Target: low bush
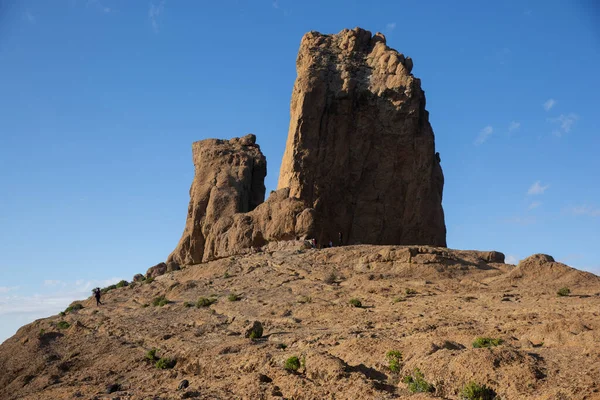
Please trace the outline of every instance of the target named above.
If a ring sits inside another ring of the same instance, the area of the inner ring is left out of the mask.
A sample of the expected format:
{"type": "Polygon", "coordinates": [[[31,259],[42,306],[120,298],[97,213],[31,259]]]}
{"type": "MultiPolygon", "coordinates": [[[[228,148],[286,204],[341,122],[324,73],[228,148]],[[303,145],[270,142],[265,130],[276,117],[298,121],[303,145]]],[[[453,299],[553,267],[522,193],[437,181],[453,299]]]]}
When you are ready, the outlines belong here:
{"type": "Polygon", "coordinates": [[[301,365],[300,359],[296,356],[293,356],[288,358],[285,362],[284,367],[285,369],[292,372],[296,372],[300,369],[301,365]]]}
{"type": "Polygon", "coordinates": [[[111,285],[101,289],[101,293],[104,294],[108,293],[108,292],[117,288],[117,286],[113,284],[114,285],[111,285]]]}
{"type": "Polygon", "coordinates": [[[488,348],[497,346],[503,343],[503,340],[498,338],[479,337],[478,336],[473,343],[473,347],[476,348],[488,348]]]}
{"type": "Polygon", "coordinates": [[[485,385],[480,385],[474,382],[469,382],[462,390],[460,395],[462,400],[493,400],[497,398],[497,395],[495,391],[485,385]]]}
{"type": "Polygon", "coordinates": [[[153,348],[147,352],[145,356],[146,359],[155,362],[153,361],[157,361],[159,359],[156,355],[157,349],[155,348],[153,348]]]}
{"type": "Polygon", "coordinates": [[[217,301],[213,298],[200,297],[197,301],[196,303],[196,307],[200,308],[203,307],[208,307],[217,301]]]}
{"type": "Polygon", "coordinates": [[[232,293],[228,296],[228,300],[232,302],[238,301],[241,300],[241,296],[237,294],[233,293],[232,293]]]}
{"type": "Polygon", "coordinates": [[[393,351],[388,351],[386,354],[386,358],[388,362],[388,368],[393,372],[399,372],[401,368],[402,364],[402,353],[399,351],[395,351],[391,350],[393,351]]]}
{"type": "Polygon", "coordinates": [[[154,306],[162,307],[167,304],[170,302],[168,301],[164,295],[162,295],[153,299],[152,304],[154,306]]]}
{"type": "Polygon", "coordinates": [[[116,288],[121,288],[129,285],[128,281],[122,280],[116,284],[116,288]]]}
{"type": "Polygon", "coordinates": [[[156,362],[155,367],[158,369],[172,369],[176,365],[176,361],[175,359],[165,358],[161,358],[156,362]]]}
{"type": "Polygon", "coordinates": [[[144,281],[144,283],[149,284],[151,284],[154,280],[154,278],[152,277],[147,277],[144,281]]]}
{"type": "Polygon", "coordinates": [[[61,322],[58,322],[56,326],[57,326],[58,329],[67,329],[71,326],[70,325],[68,322],[64,321],[59,321],[61,322]]]}
{"type": "Polygon", "coordinates": [[[78,303],[76,303],[70,306],[65,309],[64,313],[68,313],[73,311],[77,311],[82,309],[84,308],[82,304],[78,303]]]}
{"type": "Polygon", "coordinates": [[[405,290],[405,294],[409,296],[412,296],[417,294],[417,291],[411,288],[406,288],[405,290]]]}
{"type": "Polygon", "coordinates": [[[435,389],[434,386],[426,381],[423,374],[419,369],[420,368],[416,368],[411,375],[404,377],[403,382],[408,385],[408,389],[413,393],[423,393],[434,392],[435,389]]]}
{"type": "Polygon", "coordinates": [[[570,293],[570,289],[566,287],[563,287],[557,291],[557,295],[561,297],[566,296],[568,296],[570,293]]]}
{"type": "Polygon", "coordinates": [[[350,298],[349,304],[353,306],[354,307],[361,308],[362,306],[362,304],[360,300],[356,298],[352,298],[351,300],[350,298]]]}

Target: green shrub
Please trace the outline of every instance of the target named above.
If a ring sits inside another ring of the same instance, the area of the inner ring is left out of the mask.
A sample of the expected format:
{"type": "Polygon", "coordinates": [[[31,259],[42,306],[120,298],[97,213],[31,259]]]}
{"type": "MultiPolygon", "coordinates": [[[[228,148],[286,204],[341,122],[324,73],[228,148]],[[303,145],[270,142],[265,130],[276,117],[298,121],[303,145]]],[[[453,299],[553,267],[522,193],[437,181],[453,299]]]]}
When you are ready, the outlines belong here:
{"type": "Polygon", "coordinates": [[[68,322],[64,321],[59,321],[61,322],[58,322],[56,326],[57,326],[58,329],[67,329],[71,326],[70,325],[68,322]]]}
{"type": "Polygon", "coordinates": [[[462,390],[460,395],[462,400],[492,400],[496,399],[497,394],[494,390],[490,388],[485,385],[480,385],[474,382],[469,382],[462,390]]]}
{"type": "Polygon", "coordinates": [[[393,304],[406,301],[406,298],[401,297],[397,297],[393,299],[393,303],[395,303],[393,304]]]}
{"type": "Polygon", "coordinates": [[[186,302],[188,301],[184,302],[184,307],[188,308],[193,307],[194,307],[194,303],[190,302],[186,302]]]}
{"type": "Polygon", "coordinates": [[[399,351],[388,351],[386,354],[386,358],[388,362],[388,368],[393,372],[399,372],[401,368],[402,364],[402,353],[399,351]]]}
{"type": "Polygon", "coordinates": [[[40,331],[38,333],[38,337],[40,337],[44,336],[45,332],[45,329],[40,329],[40,331]]]}
{"type": "Polygon", "coordinates": [[[155,362],[153,361],[157,361],[159,359],[156,355],[157,349],[155,348],[153,348],[147,352],[145,356],[146,359],[155,362]]]}
{"type": "Polygon", "coordinates": [[[297,356],[294,356],[290,357],[285,361],[284,368],[289,371],[296,372],[301,367],[301,363],[299,358],[297,356]]]}
{"type": "Polygon", "coordinates": [[[223,278],[224,278],[226,279],[230,277],[230,274],[227,272],[225,272],[223,276],[223,278]]]}
{"type": "Polygon", "coordinates": [[[152,302],[152,305],[156,307],[157,306],[162,307],[167,304],[169,303],[169,302],[164,295],[161,295],[161,296],[154,298],[152,302]]]}
{"type": "Polygon", "coordinates": [[[165,358],[161,358],[156,362],[155,367],[158,369],[169,369],[173,368],[176,364],[176,360],[175,359],[165,358]]]}
{"type": "Polygon", "coordinates": [[[60,313],[59,311],[59,316],[60,316],[64,317],[66,314],[66,312],[62,311],[60,313]]]}
{"type": "Polygon", "coordinates": [[[405,292],[407,296],[412,296],[417,294],[417,291],[411,288],[406,288],[405,292]]]}
{"type": "Polygon", "coordinates": [[[196,303],[196,307],[200,308],[203,307],[208,307],[217,301],[213,298],[200,297],[196,303]]]}
{"type": "Polygon", "coordinates": [[[566,287],[563,287],[557,291],[557,295],[561,297],[566,296],[568,296],[570,293],[570,289],[566,287]]]}
{"type": "Polygon", "coordinates": [[[353,306],[354,307],[361,308],[362,306],[362,304],[360,300],[356,298],[352,298],[351,300],[350,298],[349,304],[353,306]]]}
{"type": "Polygon", "coordinates": [[[73,311],[77,311],[82,309],[84,308],[82,304],[78,303],[76,303],[70,306],[65,309],[64,313],[68,313],[73,311]]]}
{"type": "Polygon", "coordinates": [[[415,368],[412,375],[404,377],[403,382],[408,385],[408,389],[413,393],[423,393],[432,392],[435,390],[434,386],[429,383],[425,380],[423,375],[419,368],[415,368]]]}
{"type": "Polygon", "coordinates": [[[152,277],[148,277],[143,281],[147,284],[151,284],[154,280],[154,278],[152,277]]]}
{"type": "Polygon", "coordinates": [[[116,288],[121,288],[129,285],[127,281],[123,280],[122,280],[116,284],[116,288]]]}
{"type": "Polygon", "coordinates": [[[237,294],[233,293],[229,295],[228,298],[229,301],[233,302],[241,300],[241,296],[237,294]]]}
{"type": "Polygon", "coordinates": [[[497,346],[503,343],[503,340],[498,338],[479,337],[478,336],[473,343],[473,347],[476,348],[488,348],[497,346]]]}
{"type": "Polygon", "coordinates": [[[108,286],[100,290],[102,294],[106,294],[106,293],[117,288],[117,286],[113,284],[113,285],[108,286]]]}
{"type": "Polygon", "coordinates": [[[287,347],[287,345],[283,343],[278,343],[280,344],[277,344],[276,348],[281,349],[286,349],[287,347]]]}

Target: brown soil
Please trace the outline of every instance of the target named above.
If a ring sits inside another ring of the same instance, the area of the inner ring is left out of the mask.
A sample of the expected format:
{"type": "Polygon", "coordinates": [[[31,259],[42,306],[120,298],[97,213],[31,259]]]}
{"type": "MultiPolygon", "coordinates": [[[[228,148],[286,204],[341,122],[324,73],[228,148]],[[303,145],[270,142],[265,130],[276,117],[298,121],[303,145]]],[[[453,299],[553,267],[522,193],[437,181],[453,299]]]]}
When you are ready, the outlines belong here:
{"type": "Polygon", "coordinates": [[[502,399],[600,399],[600,278],[537,255],[516,266],[486,262],[487,253],[426,247],[360,246],[315,250],[289,244],[260,253],[223,259],[159,276],[154,282],[116,289],[103,296],[104,306],[96,307],[93,299],[82,300],[83,310],[39,320],[26,326],[0,346],[0,399],[272,399],[325,399],[460,398],[461,387],[472,381],[493,388],[502,399]],[[418,368],[436,389],[432,394],[412,394],[401,379],[418,368]],[[158,356],[177,359],[174,368],[161,370],[144,357],[154,347],[158,356]],[[402,352],[401,371],[391,372],[385,355],[390,349],[402,352]],[[492,348],[473,348],[476,337],[500,338],[504,343],[492,348]],[[263,338],[252,340],[243,334],[254,321],[263,322],[263,338]],[[293,355],[306,361],[296,374],[284,369],[285,360],[293,355]],[[208,307],[186,307],[184,303],[212,296],[218,300],[208,307]],[[170,303],[162,307],[151,305],[153,299],[164,294],[170,303]],[[555,292],[565,285],[572,290],[569,296],[559,297],[555,292]],[[121,390],[106,394],[109,384],[120,384],[121,390]],[[361,300],[361,309],[348,304],[352,297],[361,300]],[[189,388],[176,390],[183,378],[189,380],[189,388]],[[71,327],[59,330],[58,322],[67,321],[71,327]],[[241,296],[239,301],[227,300],[232,292],[241,296]]]}

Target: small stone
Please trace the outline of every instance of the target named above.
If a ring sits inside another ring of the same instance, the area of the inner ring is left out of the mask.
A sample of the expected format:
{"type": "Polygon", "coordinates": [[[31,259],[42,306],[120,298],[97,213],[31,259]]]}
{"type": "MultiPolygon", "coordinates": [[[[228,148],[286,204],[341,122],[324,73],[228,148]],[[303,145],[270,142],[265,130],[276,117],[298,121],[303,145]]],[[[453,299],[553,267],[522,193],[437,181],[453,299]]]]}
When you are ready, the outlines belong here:
{"type": "Polygon", "coordinates": [[[177,390],[183,390],[189,387],[189,382],[186,378],[179,383],[177,390]]]}
{"type": "Polygon", "coordinates": [[[121,385],[117,383],[113,383],[115,384],[111,384],[107,385],[106,389],[106,393],[109,394],[116,392],[121,390],[121,385]]]}
{"type": "Polygon", "coordinates": [[[261,338],[263,334],[263,327],[262,323],[258,321],[254,321],[252,325],[247,328],[246,328],[244,336],[247,338],[256,339],[261,338]]]}
{"type": "Polygon", "coordinates": [[[266,375],[262,374],[259,374],[259,382],[264,383],[271,383],[272,381],[272,379],[266,375]]]}

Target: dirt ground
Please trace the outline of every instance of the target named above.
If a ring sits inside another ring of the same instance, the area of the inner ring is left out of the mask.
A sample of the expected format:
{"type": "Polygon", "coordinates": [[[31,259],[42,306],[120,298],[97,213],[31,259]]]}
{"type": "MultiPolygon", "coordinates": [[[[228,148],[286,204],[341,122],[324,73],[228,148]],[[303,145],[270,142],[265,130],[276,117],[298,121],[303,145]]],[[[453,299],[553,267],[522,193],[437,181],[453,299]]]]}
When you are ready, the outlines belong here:
{"type": "Polygon", "coordinates": [[[541,255],[532,256],[516,266],[496,262],[494,253],[414,246],[354,246],[316,250],[304,248],[303,242],[273,245],[260,253],[226,258],[163,275],[154,280],[112,290],[103,297],[104,305],[97,308],[92,298],[81,301],[83,309],[32,322],[0,346],[0,399],[297,399],[460,399],[463,387],[472,382],[490,387],[502,399],[600,399],[600,277],[581,272],[541,255]],[[413,394],[404,379],[418,368],[434,392],[413,394]],[[160,369],[146,355],[154,347],[157,357],[176,360],[174,368],[160,369]],[[262,338],[245,338],[246,328],[256,320],[263,324],[262,338]],[[476,349],[472,342],[481,337],[501,340],[500,345],[476,349]],[[392,371],[385,355],[390,351],[402,352],[397,371],[392,371]],[[301,365],[296,372],[285,370],[285,361],[296,355],[301,365]],[[201,296],[215,302],[205,307],[194,306],[201,296]],[[164,294],[168,304],[154,307],[153,300],[164,294]],[[567,296],[556,295],[563,286],[571,290],[567,296]],[[350,305],[350,299],[360,300],[361,307],[350,305]],[[184,378],[190,387],[177,390],[184,378]]]}

